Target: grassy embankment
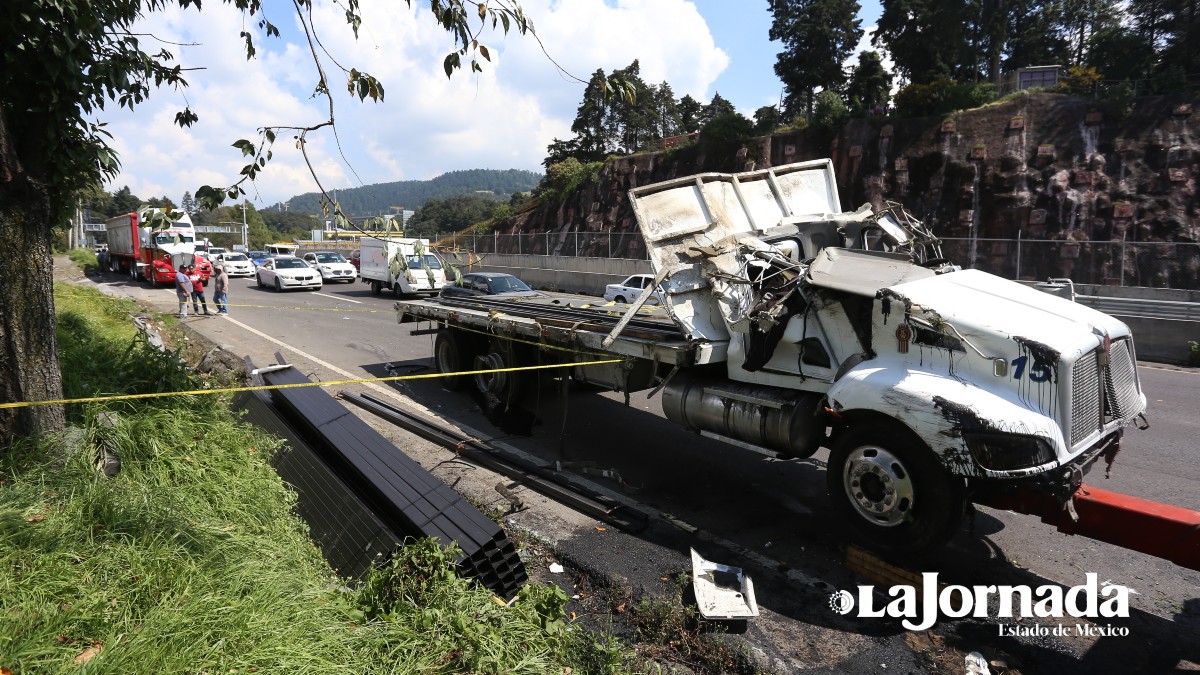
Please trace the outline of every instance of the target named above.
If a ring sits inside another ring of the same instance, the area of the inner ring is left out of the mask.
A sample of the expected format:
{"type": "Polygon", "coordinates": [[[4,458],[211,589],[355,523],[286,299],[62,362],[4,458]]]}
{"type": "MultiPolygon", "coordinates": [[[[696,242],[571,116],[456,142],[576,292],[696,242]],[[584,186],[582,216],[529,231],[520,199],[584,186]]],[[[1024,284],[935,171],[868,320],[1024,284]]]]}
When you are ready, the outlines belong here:
{"type": "MultiPolygon", "coordinates": [[[[267,463],[279,443],[237,419],[218,396],[186,396],[69,406],[70,423],[83,429],[82,439],[24,440],[0,456],[0,672],[50,673],[87,671],[121,673],[305,673],[548,673],[619,672],[631,667],[629,654],[564,620],[562,590],[530,583],[511,607],[454,576],[449,555],[428,541],[410,546],[387,568],[353,590],[331,572],[292,509],[295,498],[267,463]],[[103,441],[113,446],[121,459],[121,472],[111,479],[96,470],[96,447],[103,441]],[[113,429],[100,429],[96,416],[101,410],[116,411],[120,419],[113,429]]],[[[138,307],[80,287],[56,283],[59,349],[67,396],[190,390],[223,384],[205,381],[190,370],[186,351],[160,352],[135,334],[128,318],[138,307]]],[[[167,343],[184,344],[182,337],[167,329],[167,343]]]]}

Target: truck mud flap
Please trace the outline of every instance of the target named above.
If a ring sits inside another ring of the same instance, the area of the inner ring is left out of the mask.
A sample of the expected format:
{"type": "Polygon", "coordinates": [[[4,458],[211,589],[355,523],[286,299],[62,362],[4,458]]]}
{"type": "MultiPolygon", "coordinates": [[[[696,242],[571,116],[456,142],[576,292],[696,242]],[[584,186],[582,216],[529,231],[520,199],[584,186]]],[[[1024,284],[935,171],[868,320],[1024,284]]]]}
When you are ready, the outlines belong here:
{"type": "MultiPolygon", "coordinates": [[[[512,598],[528,576],[514,546],[502,529],[453,490],[419,465],[319,387],[273,390],[269,396],[242,393],[235,401],[235,407],[251,411],[250,421],[286,438],[293,448],[275,461],[278,472],[300,492],[300,509],[331,564],[343,573],[362,572],[388,555],[408,537],[436,537],[444,545],[456,542],[464,553],[458,564],[461,576],[474,578],[501,598],[512,598]],[[270,411],[278,422],[264,421],[270,411]],[[254,395],[258,402],[247,400],[254,395]]],[[[309,379],[292,367],[259,374],[267,385],[308,383],[309,379]]]]}

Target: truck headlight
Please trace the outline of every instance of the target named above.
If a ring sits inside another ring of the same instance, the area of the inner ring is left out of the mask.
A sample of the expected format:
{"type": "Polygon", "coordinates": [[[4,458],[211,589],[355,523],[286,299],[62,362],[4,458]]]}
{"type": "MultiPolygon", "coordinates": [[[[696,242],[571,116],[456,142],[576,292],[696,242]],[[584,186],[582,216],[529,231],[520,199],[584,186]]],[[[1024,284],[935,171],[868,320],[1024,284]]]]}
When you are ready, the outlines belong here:
{"type": "Polygon", "coordinates": [[[983,468],[998,471],[1018,470],[1042,465],[1054,461],[1056,457],[1052,447],[1045,439],[1038,436],[995,433],[965,433],[964,437],[975,461],[983,468]]]}

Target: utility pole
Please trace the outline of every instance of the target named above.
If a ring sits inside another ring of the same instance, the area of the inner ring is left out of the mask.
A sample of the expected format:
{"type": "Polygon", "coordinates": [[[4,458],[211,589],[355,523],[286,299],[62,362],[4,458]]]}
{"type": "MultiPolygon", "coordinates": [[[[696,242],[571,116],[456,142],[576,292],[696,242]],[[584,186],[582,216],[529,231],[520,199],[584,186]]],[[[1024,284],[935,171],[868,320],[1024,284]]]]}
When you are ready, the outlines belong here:
{"type": "Polygon", "coordinates": [[[243,200],[242,208],[243,212],[242,235],[242,243],[244,250],[248,250],[248,229],[246,217],[246,211],[247,207],[245,198],[243,200]]]}

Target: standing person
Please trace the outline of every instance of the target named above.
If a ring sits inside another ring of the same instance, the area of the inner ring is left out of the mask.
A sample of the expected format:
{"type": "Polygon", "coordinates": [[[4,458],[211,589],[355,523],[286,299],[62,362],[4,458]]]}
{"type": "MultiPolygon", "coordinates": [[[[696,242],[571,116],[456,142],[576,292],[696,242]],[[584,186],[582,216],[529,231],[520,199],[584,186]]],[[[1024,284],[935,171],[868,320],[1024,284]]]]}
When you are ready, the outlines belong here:
{"type": "Polygon", "coordinates": [[[187,265],[181,265],[176,274],[177,287],[176,287],[179,303],[178,318],[186,318],[187,314],[187,305],[193,290],[192,282],[187,272],[187,265]]]}
{"type": "Polygon", "coordinates": [[[204,294],[204,282],[201,273],[193,263],[188,269],[188,275],[193,287],[191,294],[192,306],[195,313],[199,315],[203,306],[203,315],[209,315],[204,294]]]}
{"type": "Polygon", "coordinates": [[[213,287],[214,293],[214,302],[218,314],[223,315],[228,315],[228,298],[227,294],[228,282],[228,277],[224,267],[223,263],[218,263],[215,268],[216,274],[213,287]]]}

